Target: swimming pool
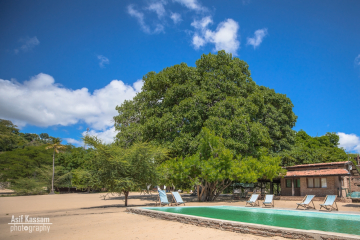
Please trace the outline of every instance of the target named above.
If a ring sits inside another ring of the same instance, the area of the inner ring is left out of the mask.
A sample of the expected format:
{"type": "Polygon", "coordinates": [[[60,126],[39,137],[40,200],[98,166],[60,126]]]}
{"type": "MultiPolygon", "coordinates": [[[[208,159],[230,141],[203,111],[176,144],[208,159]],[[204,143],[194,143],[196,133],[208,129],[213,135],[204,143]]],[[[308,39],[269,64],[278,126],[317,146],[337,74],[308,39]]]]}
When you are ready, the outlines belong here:
{"type": "Polygon", "coordinates": [[[360,235],[360,215],[352,214],[345,214],[322,212],[316,212],[293,210],[270,209],[258,208],[237,207],[233,206],[212,206],[210,207],[167,207],[143,208],[146,209],[160,211],[164,212],[182,214],[217,219],[241,222],[259,224],[297,229],[312,230],[360,235]]]}

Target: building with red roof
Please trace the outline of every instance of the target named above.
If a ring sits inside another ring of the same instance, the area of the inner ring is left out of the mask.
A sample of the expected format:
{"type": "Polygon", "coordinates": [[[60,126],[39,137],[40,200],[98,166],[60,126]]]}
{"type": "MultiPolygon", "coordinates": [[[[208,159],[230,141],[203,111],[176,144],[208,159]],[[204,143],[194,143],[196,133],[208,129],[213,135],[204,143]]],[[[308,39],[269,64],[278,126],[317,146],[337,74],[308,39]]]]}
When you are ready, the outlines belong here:
{"type": "Polygon", "coordinates": [[[281,180],[281,196],[296,196],[315,195],[318,197],[322,197],[328,195],[337,195],[340,197],[345,197],[347,191],[360,191],[360,175],[355,165],[350,161],[346,161],[342,162],[319,163],[315,164],[307,164],[284,167],[287,171],[286,175],[281,180]]]}

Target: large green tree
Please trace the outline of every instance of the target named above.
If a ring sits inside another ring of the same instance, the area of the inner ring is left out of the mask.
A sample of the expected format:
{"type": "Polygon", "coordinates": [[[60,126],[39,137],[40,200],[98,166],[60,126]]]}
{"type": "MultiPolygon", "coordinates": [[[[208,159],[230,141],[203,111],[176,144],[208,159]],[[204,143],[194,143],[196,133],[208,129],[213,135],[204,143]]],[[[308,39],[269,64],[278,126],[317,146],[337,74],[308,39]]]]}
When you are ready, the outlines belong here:
{"type": "Polygon", "coordinates": [[[119,132],[117,136],[117,143],[125,147],[132,145],[135,141],[151,142],[162,145],[170,150],[172,156],[185,156],[195,154],[199,144],[199,133],[203,127],[207,127],[223,137],[225,146],[237,154],[256,156],[260,148],[264,147],[274,152],[278,152],[284,149],[289,149],[294,140],[294,132],[292,128],[295,124],[297,118],[292,110],[293,106],[291,100],[286,95],[277,93],[273,90],[256,84],[250,77],[250,71],[247,63],[220,50],[217,54],[202,55],[201,59],[196,61],[196,67],[190,67],[184,63],[163,69],[160,73],[150,72],[143,77],[144,83],[142,90],[133,100],[127,101],[117,108],[119,115],[114,117],[116,128],[119,132]]]}

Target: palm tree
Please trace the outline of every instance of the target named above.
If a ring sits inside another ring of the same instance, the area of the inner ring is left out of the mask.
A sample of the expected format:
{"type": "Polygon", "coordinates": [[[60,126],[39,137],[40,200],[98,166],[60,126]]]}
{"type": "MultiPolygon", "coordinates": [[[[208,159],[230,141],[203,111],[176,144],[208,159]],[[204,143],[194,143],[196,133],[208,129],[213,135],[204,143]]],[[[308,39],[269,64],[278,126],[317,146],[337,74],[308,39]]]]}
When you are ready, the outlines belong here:
{"type": "Polygon", "coordinates": [[[47,145],[46,149],[53,149],[53,165],[52,182],[52,188],[50,194],[54,194],[54,176],[55,168],[54,170],[55,153],[59,153],[61,150],[65,150],[67,146],[61,145],[61,139],[59,138],[52,138],[52,143],[48,143],[48,147],[47,145]]]}

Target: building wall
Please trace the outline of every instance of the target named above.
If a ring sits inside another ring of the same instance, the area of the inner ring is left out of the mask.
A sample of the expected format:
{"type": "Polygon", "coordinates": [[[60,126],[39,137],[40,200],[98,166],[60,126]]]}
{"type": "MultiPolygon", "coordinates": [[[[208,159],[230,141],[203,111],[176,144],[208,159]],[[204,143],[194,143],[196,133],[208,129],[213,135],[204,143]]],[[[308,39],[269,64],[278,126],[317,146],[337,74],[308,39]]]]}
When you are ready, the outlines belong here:
{"type": "MultiPolygon", "coordinates": [[[[338,176],[327,176],[327,188],[308,188],[307,186],[307,182],[306,177],[301,177],[300,180],[300,196],[311,195],[315,195],[318,197],[324,197],[327,195],[339,195],[340,191],[341,183],[338,176]]],[[[292,188],[286,188],[286,178],[282,178],[281,181],[281,195],[284,196],[292,196],[292,188]]],[[[345,180],[344,183],[346,182],[345,180]]]]}
{"type": "Polygon", "coordinates": [[[327,187],[325,188],[308,188],[307,186],[307,182],[306,177],[300,178],[300,187],[301,185],[300,192],[301,196],[310,195],[315,195],[318,197],[324,197],[327,195],[339,195],[339,191],[340,187],[341,184],[338,176],[328,176],[326,177],[327,181],[327,187]]]}
{"type": "MultiPolygon", "coordinates": [[[[286,179],[290,179],[288,178],[282,178],[281,181],[281,195],[284,196],[292,196],[292,188],[287,188],[286,185],[286,179]]],[[[302,188],[294,188],[295,192],[294,190],[294,196],[301,196],[301,194],[300,189],[302,188]]]]}

